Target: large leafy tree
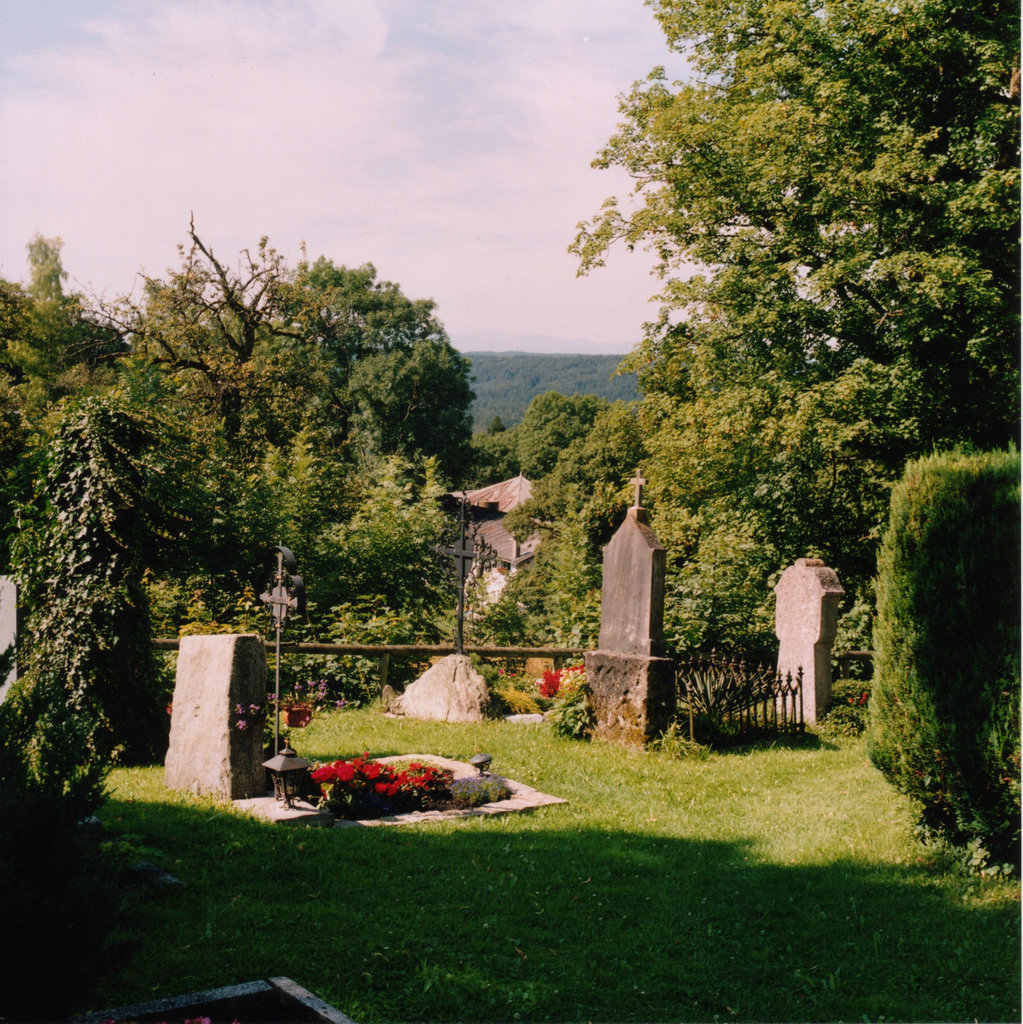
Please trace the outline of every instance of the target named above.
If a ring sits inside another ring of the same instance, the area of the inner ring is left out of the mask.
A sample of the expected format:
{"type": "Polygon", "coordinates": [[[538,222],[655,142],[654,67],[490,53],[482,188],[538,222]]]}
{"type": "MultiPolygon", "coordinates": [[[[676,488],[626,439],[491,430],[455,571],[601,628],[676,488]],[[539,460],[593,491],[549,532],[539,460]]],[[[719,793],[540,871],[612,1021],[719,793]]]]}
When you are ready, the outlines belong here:
{"type": "Polygon", "coordinates": [[[100,318],[83,295],[65,290],[67,275],[61,256],[63,241],[58,238],[48,239],[37,235],[26,245],[30,278],[27,287],[0,281],[0,371],[5,365],[16,381],[20,406],[35,418],[45,414],[52,402],[71,394],[81,395],[103,389],[111,380],[110,366],[114,359],[124,355],[126,350],[120,335],[100,318]]]}
{"type": "Polygon", "coordinates": [[[680,642],[714,642],[710,608],[718,591],[749,593],[734,617],[746,621],[774,571],[798,555],[818,554],[832,561],[854,594],[870,575],[891,484],[909,457],[956,442],[998,447],[1017,438],[1019,370],[1019,127],[1018,6],[996,0],[912,0],[899,6],[872,0],[652,0],[670,47],[690,58],[692,79],[671,85],[660,68],[622,99],[622,125],[595,163],[625,168],[637,182],[630,205],[610,199],[592,222],[582,225],[573,247],[585,269],[599,265],[611,244],[650,246],[664,280],[662,313],[633,357],[646,398],[643,412],[653,454],[646,466],[663,536],[687,562],[674,576],[677,598],[695,629],[678,625],[680,642]]]}
{"type": "Polygon", "coordinates": [[[190,420],[200,419],[240,449],[255,440],[246,428],[246,420],[262,420],[258,409],[273,402],[287,382],[257,358],[262,348],[290,335],[283,316],[282,293],[288,273],[284,258],[262,238],[255,252],[244,250],[236,268],[221,260],[198,234],[193,221],[189,228],[190,246],[180,246],[181,266],[165,279],[146,278],[143,301],[124,300],[109,316],[131,343],[133,353],[143,357],[173,381],[175,394],[190,420]]]}
{"type": "Polygon", "coordinates": [[[396,283],[380,280],[372,263],[349,269],[322,256],[313,262],[302,260],[291,278],[284,297],[288,333],[304,351],[303,363],[312,370],[306,390],[308,405],[327,449],[337,454],[351,453],[359,457],[398,456],[415,459],[434,456],[444,478],[459,483],[470,459],[472,393],[469,361],[455,350],[436,314],[433,299],[409,299],[396,283]]]}
{"type": "Polygon", "coordinates": [[[190,420],[198,412],[208,435],[219,435],[243,462],[271,447],[286,448],[300,433],[323,456],[348,463],[355,452],[437,456],[445,472],[455,474],[469,447],[471,394],[467,361],[452,348],[430,300],[409,300],[395,283],[378,281],[372,264],[349,270],[323,257],[291,268],[263,237],[255,251],[244,250],[235,267],[220,258],[198,233],[193,222],[189,228],[190,246],[181,248],[182,266],[164,279],[148,278],[142,303],[125,302],[111,317],[131,340],[133,350],[157,366],[173,381],[175,393],[190,420]]]}

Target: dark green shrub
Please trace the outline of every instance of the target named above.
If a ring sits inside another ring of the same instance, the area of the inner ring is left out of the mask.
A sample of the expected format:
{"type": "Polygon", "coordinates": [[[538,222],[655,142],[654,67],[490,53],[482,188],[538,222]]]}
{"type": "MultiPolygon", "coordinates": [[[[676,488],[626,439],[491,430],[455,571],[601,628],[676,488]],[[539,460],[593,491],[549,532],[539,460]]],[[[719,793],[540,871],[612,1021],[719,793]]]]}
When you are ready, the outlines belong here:
{"type": "Polygon", "coordinates": [[[981,843],[992,861],[1019,864],[1020,840],[1020,460],[1017,452],[977,454],[953,453],[935,455],[910,464],[892,495],[890,522],[878,556],[877,615],[874,634],[875,672],[871,698],[868,737],[871,760],[897,788],[911,796],[921,807],[922,825],[961,847],[981,843]]]}
{"type": "Polygon", "coordinates": [[[107,964],[108,934],[114,922],[118,897],[112,865],[103,858],[93,827],[79,824],[101,798],[103,771],[98,765],[82,766],[67,762],[68,775],[55,772],[40,776],[33,740],[39,709],[33,696],[14,692],[0,708],[0,876],[0,921],[4,922],[0,944],[0,1020],[59,1020],[84,999],[107,964]]]}
{"type": "Polygon", "coordinates": [[[834,736],[859,736],[865,731],[869,712],[870,683],[855,679],[840,679],[833,682],[831,702],[827,710],[817,721],[821,731],[834,736]]]}

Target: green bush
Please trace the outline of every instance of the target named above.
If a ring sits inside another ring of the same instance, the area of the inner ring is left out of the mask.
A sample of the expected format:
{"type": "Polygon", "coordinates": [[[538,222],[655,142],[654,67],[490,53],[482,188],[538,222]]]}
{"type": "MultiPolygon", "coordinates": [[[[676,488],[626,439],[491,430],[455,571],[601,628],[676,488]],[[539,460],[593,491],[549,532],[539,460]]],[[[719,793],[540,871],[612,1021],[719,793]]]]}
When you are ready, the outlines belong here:
{"type": "Polygon", "coordinates": [[[859,736],[865,731],[869,712],[870,683],[854,679],[840,679],[833,682],[831,704],[818,721],[821,731],[827,734],[838,736],[859,736]]]}
{"type": "MultiPolygon", "coordinates": [[[[103,858],[93,829],[79,824],[101,800],[105,771],[95,763],[85,767],[68,760],[63,772],[52,771],[53,759],[39,759],[34,736],[40,709],[40,694],[14,692],[0,707],[0,876],[0,921],[4,922],[5,939],[0,945],[0,1020],[61,1020],[89,992],[108,962],[108,935],[114,924],[118,898],[112,866],[103,858]]],[[[5,670],[0,656],[0,678],[5,670]]]]}
{"type": "Polygon", "coordinates": [[[568,739],[584,739],[589,737],[595,725],[594,717],[587,698],[589,693],[588,685],[583,684],[556,701],[554,706],[546,717],[555,735],[568,739]]]}
{"type": "Polygon", "coordinates": [[[1015,451],[983,454],[945,453],[911,463],[892,495],[890,522],[879,552],[874,640],[875,673],[870,704],[868,740],[871,759],[889,780],[919,804],[922,826],[960,847],[981,844],[991,861],[1019,864],[1020,844],[1020,504],[1020,457],[1015,451]]]}

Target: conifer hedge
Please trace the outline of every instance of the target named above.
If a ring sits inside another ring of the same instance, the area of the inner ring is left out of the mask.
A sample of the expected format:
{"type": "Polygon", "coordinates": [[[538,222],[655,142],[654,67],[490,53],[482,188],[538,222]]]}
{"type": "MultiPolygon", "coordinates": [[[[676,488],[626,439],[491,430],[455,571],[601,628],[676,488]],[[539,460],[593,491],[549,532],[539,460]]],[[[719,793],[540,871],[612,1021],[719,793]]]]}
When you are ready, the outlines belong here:
{"type": "Polygon", "coordinates": [[[957,451],[937,454],[911,463],[892,495],[890,521],[879,551],[874,639],[875,667],[868,736],[870,758],[894,785],[919,803],[923,825],[973,852],[974,863],[1020,863],[1020,459],[1017,451],[970,454],[957,451]]]}

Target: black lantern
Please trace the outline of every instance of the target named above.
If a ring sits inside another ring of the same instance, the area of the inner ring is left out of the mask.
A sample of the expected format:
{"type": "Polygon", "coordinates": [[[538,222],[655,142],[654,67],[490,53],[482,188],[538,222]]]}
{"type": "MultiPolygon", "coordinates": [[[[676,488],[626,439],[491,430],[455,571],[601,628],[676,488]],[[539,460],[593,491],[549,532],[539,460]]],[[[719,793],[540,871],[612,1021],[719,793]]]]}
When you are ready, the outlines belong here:
{"type": "Polygon", "coordinates": [[[271,772],[275,799],[283,802],[286,808],[292,808],[295,799],[299,796],[306,770],[310,767],[310,763],[296,754],[297,753],[286,745],[280,752],[262,764],[271,772]]]}
{"type": "Polygon", "coordinates": [[[473,756],[470,760],[470,764],[476,768],[480,777],[485,775],[492,761],[492,755],[481,753],[473,756]]]}

